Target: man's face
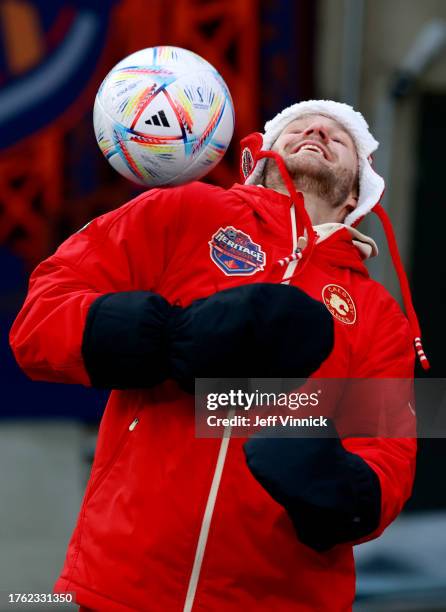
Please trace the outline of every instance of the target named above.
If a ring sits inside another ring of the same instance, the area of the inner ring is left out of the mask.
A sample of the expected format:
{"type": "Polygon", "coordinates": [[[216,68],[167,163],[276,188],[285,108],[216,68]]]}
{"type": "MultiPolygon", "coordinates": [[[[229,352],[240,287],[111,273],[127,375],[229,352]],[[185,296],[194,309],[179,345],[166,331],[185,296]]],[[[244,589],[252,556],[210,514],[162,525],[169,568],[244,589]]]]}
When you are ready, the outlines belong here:
{"type": "MultiPolygon", "coordinates": [[[[344,204],[347,198],[357,196],[358,166],[358,159],[356,149],[352,138],[345,128],[336,121],[323,115],[309,114],[293,121],[286,126],[276,141],[272,149],[281,155],[292,179],[303,192],[312,192],[324,199],[334,207],[344,204]]],[[[275,171],[270,161],[267,165],[267,172],[275,171]]]]}

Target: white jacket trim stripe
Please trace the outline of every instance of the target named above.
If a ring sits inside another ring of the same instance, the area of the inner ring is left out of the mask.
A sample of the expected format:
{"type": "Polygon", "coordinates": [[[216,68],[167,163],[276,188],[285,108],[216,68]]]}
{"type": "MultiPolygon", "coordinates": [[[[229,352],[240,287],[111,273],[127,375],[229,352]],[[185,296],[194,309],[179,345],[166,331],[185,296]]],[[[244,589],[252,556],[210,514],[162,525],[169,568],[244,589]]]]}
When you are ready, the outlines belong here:
{"type": "MultiPolygon", "coordinates": [[[[296,214],[294,202],[290,208],[291,221],[292,233],[292,239],[293,243],[292,252],[295,253],[297,249],[297,233],[296,214]]],[[[285,270],[281,284],[289,284],[293,275],[299,260],[297,259],[289,261],[289,262],[285,270]]]]}
{"type": "MultiPolygon", "coordinates": [[[[228,448],[232,426],[227,426],[224,430],[223,436],[220,447],[213,478],[209,493],[198,540],[195,557],[190,578],[184,606],[183,612],[191,612],[194,601],[203,559],[215,505],[228,448]]],[[[231,418],[235,413],[235,408],[228,411],[228,418],[231,418]]]]}

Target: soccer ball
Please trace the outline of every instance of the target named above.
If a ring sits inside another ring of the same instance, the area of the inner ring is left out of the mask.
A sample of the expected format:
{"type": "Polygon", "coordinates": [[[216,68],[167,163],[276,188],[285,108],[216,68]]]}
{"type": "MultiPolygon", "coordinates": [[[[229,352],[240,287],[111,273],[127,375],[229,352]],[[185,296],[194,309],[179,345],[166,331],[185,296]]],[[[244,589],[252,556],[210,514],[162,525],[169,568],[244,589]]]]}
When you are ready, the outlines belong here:
{"type": "Polygon", "coordinates": [[[223,156],[231,140],[234,126],[234,109],[229,91],[221,76],[212,65],[193,52],[173,46],[158,46],[133,53],[117,64],[108,74],[98,90],[94,107],[94,130],[99,147],[112,166],[125,177],[139,184],[151,187],[166,185],[178,185],[201,178],[217,165],[223,156]]]}

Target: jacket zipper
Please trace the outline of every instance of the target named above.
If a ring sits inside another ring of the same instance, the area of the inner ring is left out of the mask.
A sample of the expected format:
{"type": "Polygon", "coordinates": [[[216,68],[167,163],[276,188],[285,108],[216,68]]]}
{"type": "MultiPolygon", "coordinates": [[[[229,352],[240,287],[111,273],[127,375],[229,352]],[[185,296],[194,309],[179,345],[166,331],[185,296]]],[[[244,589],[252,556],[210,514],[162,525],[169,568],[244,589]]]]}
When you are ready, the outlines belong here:
{"type": "Polygon", "coordinates": [[[139,423],[139,419],[136,417],[131,423],[129,426],[129,431],[133,431],[138,424],[139,423]]]}
{"type": "MultiPolygon", "coordinates": [[[[225,427],[218,455],[215,469],[206,505],[203,517],[194,560],[188,586],[183,612],[191,612],[194,602],[199,579],[209,532],[223,470],[228,450],[232,426],[225,427]]],[[[293,252],[297,250],[297,229],[295,205],[293,203],[290,208],[292,234],[293,252]]],[[[289,262],[286,268],[282,279],[281,284],[289,284],[299,260],[294,260],[289,262]]],[[[236,409],[232,409],[228,411],[228,418],[234,415],[236,409]]]]}

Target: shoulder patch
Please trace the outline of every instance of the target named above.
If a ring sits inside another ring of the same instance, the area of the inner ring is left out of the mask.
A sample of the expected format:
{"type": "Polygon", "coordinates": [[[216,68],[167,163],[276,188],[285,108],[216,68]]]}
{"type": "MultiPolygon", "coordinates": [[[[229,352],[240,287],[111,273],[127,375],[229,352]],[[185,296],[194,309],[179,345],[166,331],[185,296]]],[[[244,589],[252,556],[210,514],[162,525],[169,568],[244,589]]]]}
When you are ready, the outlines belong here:
{"type": "Polygon", "coordinates": [[[337,319],[345,324],[354,324],[356,320],[356,308],[353,300],[349,293],[342,287],[336,284],[328,284],[323,287],[322,292],[322,298],[325,305],[331,314],[337,319]]]}

